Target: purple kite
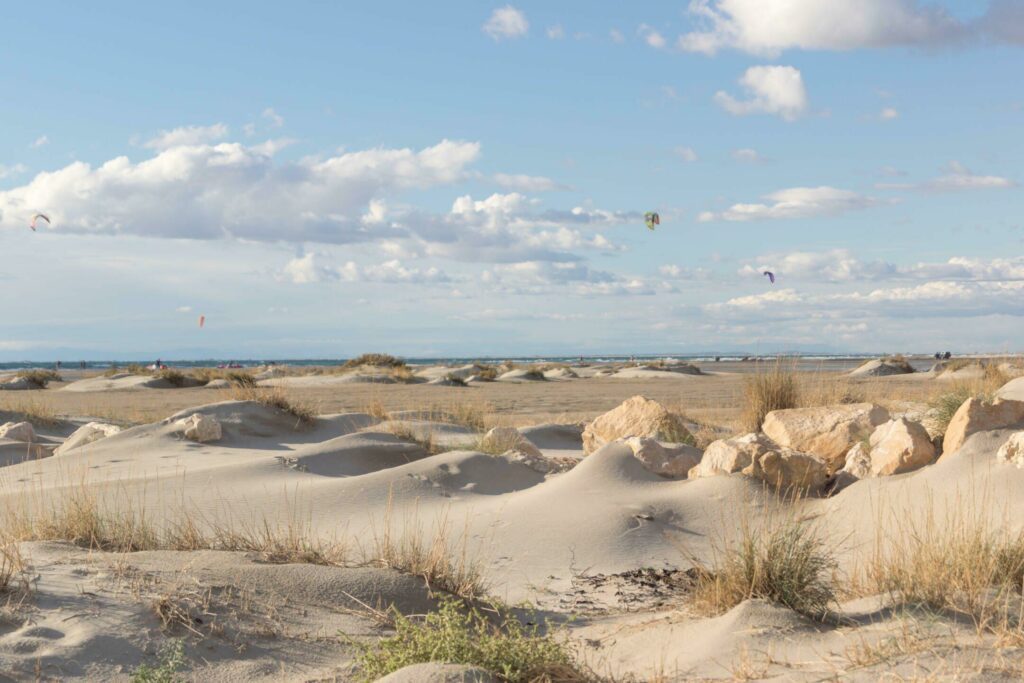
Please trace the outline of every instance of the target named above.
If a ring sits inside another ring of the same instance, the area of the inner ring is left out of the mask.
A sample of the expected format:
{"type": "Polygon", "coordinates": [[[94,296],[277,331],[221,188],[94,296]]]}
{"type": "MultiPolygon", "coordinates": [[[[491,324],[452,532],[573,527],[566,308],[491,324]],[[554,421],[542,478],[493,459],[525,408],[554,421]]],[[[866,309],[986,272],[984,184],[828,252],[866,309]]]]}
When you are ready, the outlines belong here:
{"type": "Polygon", "coordinates": [[[775,276],[773,272],[769,271],[764,271],[763,274],[764,275],[768,277],[772,285],[775,283],[775,276]]]}

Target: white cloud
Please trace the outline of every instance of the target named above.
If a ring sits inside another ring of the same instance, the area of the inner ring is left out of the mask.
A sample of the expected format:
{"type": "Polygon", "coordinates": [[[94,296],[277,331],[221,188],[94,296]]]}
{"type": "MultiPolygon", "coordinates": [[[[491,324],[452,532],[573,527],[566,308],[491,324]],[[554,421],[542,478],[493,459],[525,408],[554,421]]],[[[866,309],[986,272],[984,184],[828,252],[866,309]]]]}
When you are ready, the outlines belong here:
{"type": "Polygon", "coordinates": [[[528,261],[499,265],[485,272],[480,278],[484,286],[504,294],[533,295],[549,295],[553,293],[566,293],[578,296],[652,295],[656,292],[655,288],[641,278],[626,277],[606,271],[594,269],[580,262],[528,261]]]}
{"type": "Polygon", "coordinates": [[[337,270],[321,263],[321,257],[311,252],[304,255],[295,257],[287,263],[281,271],[279,279],[298,284],[305,284],[339,279],[339,275],[337,270]]]}
{"type": "Polygon", "coordinates": [[[712,276],[712,271],[702,268],[698,268],[694,269],[682,267],[674,264],[667,264],[659,267],[658,271],[662,277],[674,280],[688,280],[707,279],[712,276]]]}
{"type": "Polygon", "coordinates": [[[932,281],[948,280],[952,281],[1007,282],[1024,280],[1024,257],[985,259],[954,256],[943,262],[900,265],[884,261],[863,261],[846,249],[834,249],[820,252],[797,252],[769,255],[758,257],[758,262],[745,264],[738,272],[743,276],[756,276],[765,270],[772,270],[780,279],[797,279],[838,283],[865,281],[925,280],[932,281]]]}
{"type": "Polygon", "coordinates": [[[495,182],[502,188],[526,192],[543,192],[568,189],[563,185],[549,178],[541,176],[533,176],[522,174],[510,174],[498,173],[493,176],[495,182]]]}
{"type": "Polygon", "coordinates": [[[808,106],[808,98],[800,70],[790,66],[757,66],[748,68],[739,81],[746,94],[747,99],[738,99],[723,91],[718,91],[713,100],[727,111],[735,115],[746,115],[760,113],[777,115],[788,121],[795,120],[805,113],[808,106]]]}
{"type": "Polygon", "coordinates": [[[614,212],[577,207],[569,211],[558,210],[534,211],[532,202],[520,193],[494,194],[483,200],[475,200],[469,195],[456,199],[449,214],[433,221],[428,229],[434,241],[426,245],[426,254],[434,256],[476,261],[483,260],[502,263],[529,261],[562,261],[579,259],[572,252],[579,249],[614,251],[619,249],[600,233],[589,233],[592,228],[608,227],[638,220],[636,213],[614,212]]]}
{"type": "Polygon", "coordinates": [[[0,179],[4,179],[25,173],[28,169],[25,165],[18,163],[10,166],[0,164],[0,179]]]}
{"type": "Polygon", "coordinates": [[[623,33],[619,30],[614,28],[609,31],[609,36],[611,40],[615,43],[620,44],[625,42],[625,37],[623,33]]]}
{"type": "Polygon", "coordinates": [[[547,37],[552,40],[560,40],[565,37],[565,33],[563,27],[559,24],[547,27],[546,32],[547,37]]]}
{"type": "Polygon", "coordinates": [[[879,118],[884,121],[893,120],[897,119],[899,117],[899,113],[896,109],[891,107],[886,107],[888,108],[883,108],[879,114],[879,118]]]}
{"type": "Polygon", "coordinates": [[[641,24],[638,29],[638,34],[648,46],[657,49],[663,49],[667,44],[667,40],[663,35],[652,27],[646,24],[641,24]]]}
{"type": "Polygon", "coordinates": [[[968,28],[953,18],[942,8],[933,4],[924,5],[916,0],[692,0],[688,11],[703,25],[701,29],[682,35],[676,43],[681,50],[713,54],[721,49],[731,48],[758,55],[773,56],[787,49],[822,50],[842,50],[900,45],[924,45],[952,41],[967,33],[968,28]]]}
{"type": "Polygon", "coordinates": [[[278,128],[283,126],[285,122],[283,117],[278,114],[273,108],[268,107],[262,112],[261,116],[268,121],[269,125],[273,128],[278,128]]]}
{"type": "Polygon", "coordinates": [[[735,204],[722,212],[705,212],[699,215],[698,220],[705,222],[716,220],[735,221],[743,221],[767,219],[788,219],[838,215],[846,212],[864,209],[879,204],[879,200],[851,191],[826,186],[812,188],[800,187],[785,189],[763,196],[770,203],[735,204]]]}
{"type": "Polygon", "coordinates": [[[931,281],[911,286],[885,287],[875,289],[834,294],[783,289],[773,289],[760,294],[733,298],[724,302],[705,305],[702,309],[711,316],[743,320],[748,323],[768,317],[777,322],[783,320],[831,319],[849,322],[861,318],[961,318],[1001,314],[1019,316],[1024,315],[1024,281],[992,282],[931,281]]]}
{"type": "Polygon", "coordinates": [[[950,161],[945,170],[945,174],[927,183],[925,188],[940,191],[950,191],[970,189],[997,188],[1007,188],[1016,185],[1013,181],[1004,177],[988,175],[979,175],[972,172],[962,164],[956,161],[950,161]]]}
{"type": "Polygon", "coordinates": [[[679,146],[673,150],[675,155],[683,161],[686,162],[695,162],[699,160],[699,156],[691,147],[679,146]]]}
{"type": "Polygon", "coordinates": [[[193,310],[191,306],[180,306],[175,309],[177,313],[189,313],[193,310]]]}
{"type": "Polygon", "coordinates": [[[395,259],[374,265],[361,266],[353,261],[349,261],[340,266],[324,265],[325,254],[309,253],[291,259],[277,275],[278,279],[296,284],[307,284],[342,280],[348,282],[368,282],[388,284],[437,284],[451,282],[449,276],[442,270],[436,267],[421,268],[407,267],[399,260],[395,259]]]}
{"type": "Polygon", "coordinates": [[[909,189],[930,192],[951,192],[964,190],[985,189],[1002,189],[1014,187],[1018,184],[1011,179],[999,176],[975,174],[965,166],[957,161],[951,161],[943,170],[943,174],[933,179],[920,183],[880,183],[875,185],[880,189],[909,189]]]}
{"type": "Polygon", "coordinates": [[[162,131],[155,137],[145,142],[143,146],[150,149],[163,150],[173,147],[199,145],[220,140],[228,135],[228,127],[220,122],[209,126],[188,126],[162,131]]]}
{"type": "Polygon", "coordinates": [[[523,37],[528,34],[529,24],[524,13],[511,5],[507,5],[493,11],[487,22],[483,25],[482,30],[495,40],[512,39],[523,37]]]}
{"type": "Polygon", "coordinates": [[[756,164],[765,162],[768,160],[760,154],[757,150],[750,148],[742,148],[731,151],[731,156],[734,160],[746,163],[756,164]]]}
{"type": "Polygon", "coordinates": [[[479,157],[479,143],[446,140],[421,150],[381,148],[283,164],[276,163],[267,146],[248,147],[238,143],[181,146],[159,151],[151,158],[135,163],[125,157],[117,157],[97,167],[76,161],[56,171],[39,173],[27,184],[0,192],[0,225],[19,226],[27,206],[49,211],[58,232],[129,234],[157,237],[208,239],[235,237],[261,241],[311,241],[341,243],[387,238],[409,233],[410,229],[383,225],[371,229],[360,219],[370,202],[403,190],[450,184],[464,179],[467,167],[479,157]]]}
{"type": "Polygon", "coordinates": [[[50,141],[47,135],[42,135],[37,138],[29,145],[33,148],[38,148],[47,145],[50,141]]]}

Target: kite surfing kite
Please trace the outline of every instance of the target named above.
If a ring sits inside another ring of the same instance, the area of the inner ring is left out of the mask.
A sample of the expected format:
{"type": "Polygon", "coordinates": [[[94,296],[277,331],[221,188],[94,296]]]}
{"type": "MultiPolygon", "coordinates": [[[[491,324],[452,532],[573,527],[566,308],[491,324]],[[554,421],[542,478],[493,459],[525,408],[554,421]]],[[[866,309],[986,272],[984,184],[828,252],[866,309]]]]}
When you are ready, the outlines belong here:
{"type": "Polygon", "coordinates": [[[46,215],[41,213],[33,214],[29,227],[33,230],[31,231],[36,231],[37,227],[37,220],[41,218],[41,219],[45,220],[48,225],[51,223],[50,218],[46,215]]]}
{"type": "Polygon", "coordinates": [[[204,326],[205,322],[205,315],[200,315],[198,319],[198,326],[201,330],[204,326]]]}
{"type": "Polygon", "coordinates": [[[660,215],[656,212],[647,212],[644,217],[646,225],[648,229],[653,231],[656,225],[660,225],[660,215]]]}
{"type": "Polygon", "coordinates": [[[770,281],[771,285],[775,283],[775,276],[773,272],[769,271],[765,271],[764,270],[763,275],[768,277],[770,281]]]}

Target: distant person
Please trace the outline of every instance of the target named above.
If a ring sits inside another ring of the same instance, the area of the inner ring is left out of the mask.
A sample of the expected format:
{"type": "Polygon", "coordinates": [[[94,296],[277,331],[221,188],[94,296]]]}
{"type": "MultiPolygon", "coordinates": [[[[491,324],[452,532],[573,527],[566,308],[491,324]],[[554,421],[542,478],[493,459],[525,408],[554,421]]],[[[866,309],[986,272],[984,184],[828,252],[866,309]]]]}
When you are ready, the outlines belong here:
{"type": "Polygon", "coordinates": [[[934,358],[937,360],[941,360],[942,358],[942,354],[941,352],[937,352],[934,354],[934,358]]]}
{"type": "Polygon", "coordinates": [[[946,360],[952,359],[951,358],[951,352],[947,351],[944,354],[943,358],[946,360]]]}
{"type": "Polygon", "coordinates": [[[59,360],[57,361],[56,362],[56,370],[59,371],[61,370],[62,364],[60,360],[59,360]]]}
{"type": "Polygon", "coordinates": [[[79,365],[82,370],[86,369],[87,365],[85,361],[83,360],[84,361],[80,361],[79,365]]]}

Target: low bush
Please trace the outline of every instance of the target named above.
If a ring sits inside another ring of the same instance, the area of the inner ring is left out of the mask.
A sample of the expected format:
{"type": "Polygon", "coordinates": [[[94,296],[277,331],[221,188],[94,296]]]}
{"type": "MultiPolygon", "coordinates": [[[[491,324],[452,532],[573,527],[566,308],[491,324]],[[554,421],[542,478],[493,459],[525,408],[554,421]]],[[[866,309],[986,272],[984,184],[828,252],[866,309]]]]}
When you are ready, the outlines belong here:
{"type": "Polygon", "coordinates": [[[36,387],[42,389],[46,387],[50,381],[62,381],[61,376],[53,370],[37,369],[23,371],[18,373],[16,377],[24,379],[36,387]]]}
{"type": "Polygon", "coordinates": [[[506,609],[498,608],[494,614],[486,615],[476,608],[456,599],[442,599],[438,610],[427,614],[422,620],[414,620],[393,610],[395,635],[364,646],[358,658],[359,675],[362,681],[374,681],[392,672],[417,663],[438,662],[473,665],[489,671],[507,683],[525,683],[537,681],[583,682],[594,679],[577,663],[574,651],[553,633],[544,632],[539,624],[525,625],[506,609]]]}
{"type": "Polygon", "coordinates": [[[406,362],[389,354],[377,353],[367,353],[348,360],[341,366],[344,369],[350,369],[364,366],[387,367],[393,368],[406,367],[406,362]]]}

